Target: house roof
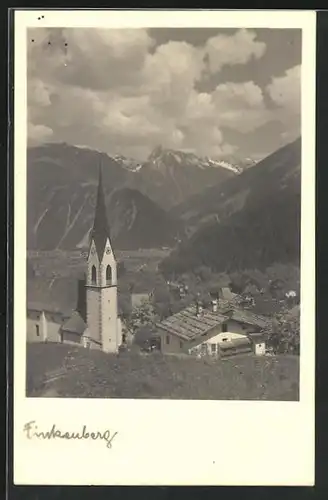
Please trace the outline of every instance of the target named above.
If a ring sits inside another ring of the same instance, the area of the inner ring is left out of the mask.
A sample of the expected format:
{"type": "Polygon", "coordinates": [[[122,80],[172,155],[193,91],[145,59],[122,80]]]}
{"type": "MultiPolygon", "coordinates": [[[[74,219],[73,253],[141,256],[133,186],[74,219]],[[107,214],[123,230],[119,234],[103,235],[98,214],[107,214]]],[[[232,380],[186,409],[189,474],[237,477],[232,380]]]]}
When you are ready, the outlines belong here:
{"type": "Polygon", "coordinates": [[[240,323],[262,328],[266,326],[268,320],[264,317],[234,306],[229,301],[219,301],[219,308],[218,312],[213,312],[212,310],[204,308],[202,312],[201,316],[197,317],[196,312],[196,305],[192,305],[156,324],[157,327],[164,330],[185,340],[192,340],[207,333],[212,329],[226,321],[232,319],[240,323]]]}
{"type": "Polygon", "coordinates": [[[248,325],[263,328],[267,325],[268,320],[264,317],[260,315],[254,313],[248,310],[239,309],[235,308],[232,313],[231,318],[238,322],[248,325]]]}
{"type": "Polygon", "coordinates": [[[252,347],[251,340],[246,336],[242,338],[232,339],[227,342],[220,342],[219,345],[220,350],[224,351],[233,348],[243,347],[248,346],[252,347]]]}
{"type": "Polygon", "coordinates": [[[248,337],[255,343],[261,342],[265,342],[266,340],[266,336],[261,333],[252,333],[247,335],[249,336],[248,337]]]}
{"type": "Polygon", "coordinates": [[[94,224],[91,233],[91,239],[94,240],[99,260],[102,259],[107,239],[110,239],[110,234],[108,222],[107,218],[106,207],[103,189],[102,182],[102,176],[101,165],[99,171],[99,180],[98,185],[97,200],[95,212],[94,224]]]}
{"type": "Polygon", "coordinates": [[[76,333],[82,335],[88,326],[86,324],[78,311],[74,311],[69,319],[66,321],[62,327],[62,330],[69,332],[76,333]]]}
{"type": "Polygon", "coordinates": [[[236,296],[237,295],[232,292],[231,291],[229,287],[221,287],[219,293],[219,297],[226,300],[233,300],[236,296]]]}
{"type": "Polygon", "coordinates": [[[191,305],[185,309],[167,318],[160,323],[159,322],[156,326],[168,332],[178,336],[186,340],[191,340],[206,333],[213,328],[227,320],[229,316],[227,316],[212,312],[211,310],[203,309],[202,315],[199,317],[196,316],[196,305],[191,305]]]}

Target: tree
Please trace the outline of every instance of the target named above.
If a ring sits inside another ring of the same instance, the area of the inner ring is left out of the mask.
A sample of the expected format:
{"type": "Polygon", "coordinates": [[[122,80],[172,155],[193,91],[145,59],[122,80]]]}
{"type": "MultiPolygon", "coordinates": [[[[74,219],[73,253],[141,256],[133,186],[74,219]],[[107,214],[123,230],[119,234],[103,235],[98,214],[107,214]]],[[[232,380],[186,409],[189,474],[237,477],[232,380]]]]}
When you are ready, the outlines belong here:
{"type": "Polygon", "coordinates": [[[266,331],[268,334],[268,344],[272,346],[275,352],[280,353],[300,354],[300,316],[298,307],[291,310],[287,310],[285,309],[279,313],[275,314],[266,331]]]}
{"type": "Polygon", "coordinates": [[[201,280],[202,281],[207,282],[211,279],[212,275],[213,274],[211,269],[207,266],[203,265],[196,269],[195,273],[201,280]]]}
{"type": "Polygon", "coordinates": [[[145,300],[140,306],[134,307],[129,318],[128,317],[126,323],[130,332],[134,335],[139,328],[146,326],[154,330],[155,325],[159,318],[155,311],[154,306],[151,301],[145,300]]]}

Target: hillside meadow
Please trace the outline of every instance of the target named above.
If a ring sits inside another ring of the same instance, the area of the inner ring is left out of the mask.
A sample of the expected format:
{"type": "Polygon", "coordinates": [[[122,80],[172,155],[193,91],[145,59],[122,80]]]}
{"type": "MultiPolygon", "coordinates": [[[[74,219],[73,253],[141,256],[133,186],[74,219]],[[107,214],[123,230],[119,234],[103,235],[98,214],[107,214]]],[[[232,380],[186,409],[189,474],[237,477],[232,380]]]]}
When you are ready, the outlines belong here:
{"type": "Polygon", "coordinates": [[[27,344],[27,362],[26,389],[28,397],[110,398],[196,399],[237,400],[269,400],[294,401],[299,399],[299,357],[283,355],[270,357],[256,357],[252,355],[219,361],[215,361],[188,357],[164,356],[160,354],[144,354],[127,352],[117,355],[84,349],[80,347],[60,344],[27,344]]]}

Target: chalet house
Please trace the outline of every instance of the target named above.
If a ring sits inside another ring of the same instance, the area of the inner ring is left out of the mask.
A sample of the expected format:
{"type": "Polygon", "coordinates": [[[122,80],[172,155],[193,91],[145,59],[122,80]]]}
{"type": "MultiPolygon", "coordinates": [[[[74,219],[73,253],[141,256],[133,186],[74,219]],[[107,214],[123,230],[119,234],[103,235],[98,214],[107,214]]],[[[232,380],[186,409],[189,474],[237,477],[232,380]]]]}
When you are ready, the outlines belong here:
{"type": "Polygon", "coordinates": [[[241,308],[224,299],[213,301],[210,308],[205,308],[199,303],[194,304],[166,319],[156,325],[160,342],[161,351],[165,354],[194,354],[202,356],[206,355],[223,358],[237,354],[253,352],[258,355],[265,355],[265,340],[260,331],[267,325],[267,318],[241,308]]]}

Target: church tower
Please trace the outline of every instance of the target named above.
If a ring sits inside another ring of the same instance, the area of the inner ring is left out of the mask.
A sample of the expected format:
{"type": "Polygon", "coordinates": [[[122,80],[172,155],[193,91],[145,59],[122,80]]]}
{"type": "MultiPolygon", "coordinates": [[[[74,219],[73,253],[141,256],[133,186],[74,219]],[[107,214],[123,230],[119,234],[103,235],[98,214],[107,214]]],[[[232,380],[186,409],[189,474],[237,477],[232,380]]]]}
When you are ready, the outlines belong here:
{"type": "Polygon", "coordinates": [[[117,352],[121,342],[121,334],[120,321],[118,317],[117,292],[117,265],[111,244],[102,181],[101,166],[99,172],[99,180],[94,222],[91,233],[87,264],[86,294],[87,308],[87,324],[90,336],[94,341],[102,346],[102,350],[106,352],[117,352]]]}

